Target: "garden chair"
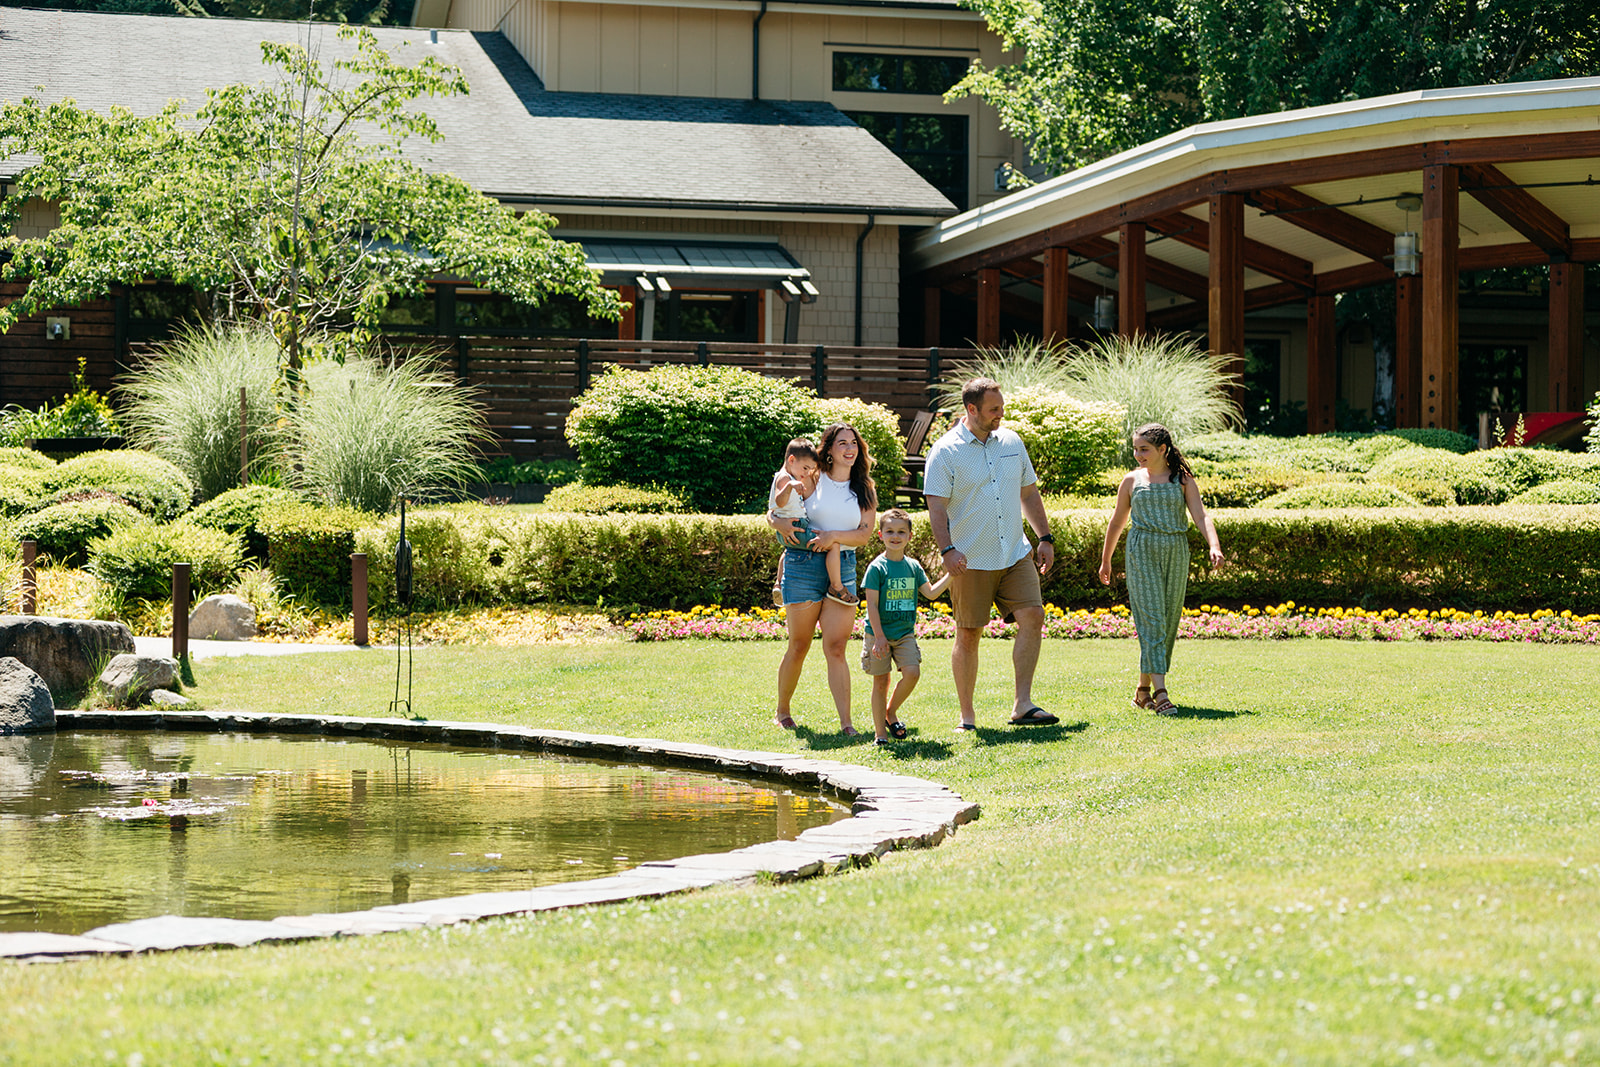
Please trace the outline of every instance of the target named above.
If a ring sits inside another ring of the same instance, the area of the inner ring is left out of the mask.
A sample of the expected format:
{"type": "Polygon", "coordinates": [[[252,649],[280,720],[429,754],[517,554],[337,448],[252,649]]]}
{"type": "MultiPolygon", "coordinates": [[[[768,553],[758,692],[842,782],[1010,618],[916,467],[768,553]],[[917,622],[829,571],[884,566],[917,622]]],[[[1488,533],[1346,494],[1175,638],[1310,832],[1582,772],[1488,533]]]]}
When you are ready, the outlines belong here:
{"type": "Polygon", "coordinates": [[[920,503],[924,497],[920,484],[925,465],[925,444],[936,414],[931,411],[918,411],[914,416],[907,437],[906,455],[903,460],[903,467],[895,493],[895,503],[904,497],[908,503],[920,503]]]}

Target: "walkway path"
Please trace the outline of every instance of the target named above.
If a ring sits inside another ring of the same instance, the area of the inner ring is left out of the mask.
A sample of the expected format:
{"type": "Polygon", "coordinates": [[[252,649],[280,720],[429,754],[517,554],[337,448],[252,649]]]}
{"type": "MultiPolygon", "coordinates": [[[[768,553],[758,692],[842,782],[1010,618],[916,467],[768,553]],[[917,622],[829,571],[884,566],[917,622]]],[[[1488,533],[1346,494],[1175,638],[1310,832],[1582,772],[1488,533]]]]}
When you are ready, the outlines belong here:
{"type": "MultiPolygon", "coordinates": [[[[340,652],[366,649],[384,651],[383,646],[376,645],[360,646],[345,644],[325,644],[242,641],[200,640],[190,639],[189,644],[190,659],[195,660],[214,657],[259,655],[264,656],[278,656],[317,652],[340,652]]],[[[135,642],[138,653],[144,655],[170,657],[172,653],[172,641],[170,637],[136,637],[135,642]]]]}

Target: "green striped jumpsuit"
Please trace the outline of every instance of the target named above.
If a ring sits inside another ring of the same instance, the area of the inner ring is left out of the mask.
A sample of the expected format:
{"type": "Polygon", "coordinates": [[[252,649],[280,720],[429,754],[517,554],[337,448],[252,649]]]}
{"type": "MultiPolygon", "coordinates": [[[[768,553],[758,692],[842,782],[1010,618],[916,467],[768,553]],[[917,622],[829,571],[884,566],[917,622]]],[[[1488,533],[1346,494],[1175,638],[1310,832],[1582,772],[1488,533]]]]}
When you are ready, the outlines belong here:
{"type": "Polygon", "coordinates": [[[1189,523],[1182,484],[1173,482],[1133,485],[1131,496],[1130,526],[1125,557],[1131,615],[1140,643],[1140,672],[1146,674],[1166,674],[1180,624],[1190,563],[1190,548],[1187,533],[1189,523]]]}

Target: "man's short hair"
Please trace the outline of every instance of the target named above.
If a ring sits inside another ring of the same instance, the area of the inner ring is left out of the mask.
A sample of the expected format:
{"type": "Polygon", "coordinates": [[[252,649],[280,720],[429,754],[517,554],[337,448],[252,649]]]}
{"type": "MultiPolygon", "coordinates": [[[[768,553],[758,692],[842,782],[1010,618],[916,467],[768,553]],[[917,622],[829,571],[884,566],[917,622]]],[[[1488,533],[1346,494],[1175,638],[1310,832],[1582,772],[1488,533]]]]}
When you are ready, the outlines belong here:
{"type": "Polygon", "coordinates": [[[991,391],[1000,391],[1000,386],[998,382],[985,376],[968,380],[962,387],[962,402],[964,407],[968,406],[981,407],[986,394],[991,391]]]}
{"type": "Polygon", "coordinates": [[[914,525],[910,516],[905,510],[896,507],[888,509],[881,514],[878,521],[878,529],[881,531],[886,523],[892,520],[904,522],[909,530],[914,530],[914,525]]]}
{"type": "Polygon", "coordinates": [[[814,445],[808,440],[804,438],[794,438],[786,445],[785,459],[792,457],[809,460],[821,466],[821,459],[814,445]]]}

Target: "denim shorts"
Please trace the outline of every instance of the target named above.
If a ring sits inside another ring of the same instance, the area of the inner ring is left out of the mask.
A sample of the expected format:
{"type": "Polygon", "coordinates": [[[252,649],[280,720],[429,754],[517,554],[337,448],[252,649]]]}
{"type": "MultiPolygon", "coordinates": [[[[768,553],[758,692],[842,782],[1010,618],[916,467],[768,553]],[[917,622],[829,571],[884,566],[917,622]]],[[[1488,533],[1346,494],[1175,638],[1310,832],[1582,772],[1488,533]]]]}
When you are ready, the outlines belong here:
{"type": "MultiPolygon", "coordinates": [[[[823,601],[829,585],[826,566],[826,553],[790,548],[784,552],[782,592],[785,605],[823,601]]],[[[855,550],[843,548],[840,554],[841,580],[846,591],[854,592],[856,585],[856,569],[855,550]]]]}

